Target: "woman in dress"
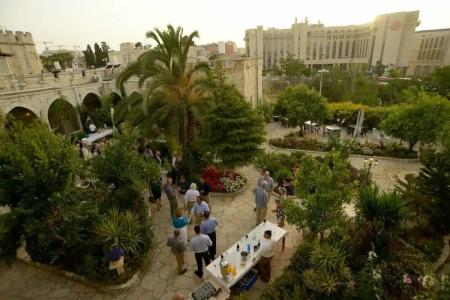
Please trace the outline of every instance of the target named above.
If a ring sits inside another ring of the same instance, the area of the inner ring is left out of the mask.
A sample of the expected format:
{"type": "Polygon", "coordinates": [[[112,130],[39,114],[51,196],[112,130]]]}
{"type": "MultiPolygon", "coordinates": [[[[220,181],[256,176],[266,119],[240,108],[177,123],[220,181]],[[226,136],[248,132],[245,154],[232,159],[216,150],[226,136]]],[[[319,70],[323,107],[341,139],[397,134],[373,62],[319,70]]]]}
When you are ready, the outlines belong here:
{"type": "Polygon", "coordinates": [[[161,203],[161,183],[155,180],[156,181],[152,181],[150,185],[150,189],[151,191],[152,197],[150,200],[150,202],[156,204],[157,210],[159,211],[162,206],[161,203]]]}
{"type": "Polygon", "coordinates": [[[187,226],[189,222],[187,217],[185,216],[184,211],[184,210],[180,208],[181,209],[177,209],[176,214],[173,218],[172,224],[173,223],[174,228],[179,230],[180,232],[180,240],[186,245],[188,244],[187,231],[187,226]]]}

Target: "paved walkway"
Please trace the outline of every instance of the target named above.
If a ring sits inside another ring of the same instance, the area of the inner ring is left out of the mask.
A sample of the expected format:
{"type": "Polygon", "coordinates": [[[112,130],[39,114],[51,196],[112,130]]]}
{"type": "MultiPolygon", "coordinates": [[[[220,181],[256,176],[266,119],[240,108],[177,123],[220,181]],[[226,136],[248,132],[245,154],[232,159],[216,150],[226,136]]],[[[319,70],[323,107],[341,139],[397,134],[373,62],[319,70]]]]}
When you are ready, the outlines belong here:
{"type": "MultiPolygon", "coordinates": [[[[19,262],[14,263],[11,268],[0,262],[0,299],[135,299],[170,299],[175,292],[180,292],[186,295],[202,282],[192,274],[195,269],[195,260],[192,253],[187,253],[188,272],[180,277],[175,274],[176,262],[166,245],[166,240],[173,230],[170,224],[167,199],[163,199],[163,209],[153,215],[155,236],[155,254],[152,259],[150,266],[139,285],[126,293],[118,296],[104,294],[90,287],[19,262]]],[[[220,224],[217,230],[218,240],[218,253],[225,251],[239,238],[252,229],[255,222],[254,203],[252,189],[255,185],[259,174],[254,167],[249,166],[240,170],[249,180],[248,188],[244,193],[234,198],[212,198],[212,213],[218,220],[220,224]]],[[[416,163],[382,160],[373,170],[373,178],[383,189],[387,189],[395,183],[395,176],[403,177],[405,174],[417,172],[421,164],[416,163]]],[[[278,247],[273,263],[273,278],[277,277],[288,263],[297,245],[301,243],[301,236],[294,227],[287,225],[288,234],[286,242],[286,248],[282,254],[278,247]]],[[[269,137],[279,137],[294,129],[283,128],[274,122],[266,126],[269,137]]],[[[256,299],[266,284],[258,280],[249,295],[251,299],[256,299]]],[[[352,159],[351,163],[357,167],[362,167],[362,159],[352,159]]],[[[268,221],[275,221],[274,213],[268,212],[268,221]]],[[[193,235],[191,227],[189,234],[193,235]]]]}

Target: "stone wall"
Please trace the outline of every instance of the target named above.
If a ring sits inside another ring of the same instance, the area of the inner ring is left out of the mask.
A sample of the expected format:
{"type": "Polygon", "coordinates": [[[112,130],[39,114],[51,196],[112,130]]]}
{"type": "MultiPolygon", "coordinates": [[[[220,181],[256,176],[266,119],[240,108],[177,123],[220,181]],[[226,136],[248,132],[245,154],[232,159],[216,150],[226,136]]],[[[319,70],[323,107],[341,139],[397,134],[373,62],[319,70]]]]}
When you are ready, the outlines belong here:
{"type": "MultiPolygon", "coordinates": [[[[12,31],[4,31],[0,30],[0,52],[8,55],[1,58],[6,60],[6,64],[9,70],[9,74],[26,75],[33,75],[40,74],[42,69],[42,65],[38,55],[36,49],[31,33],[19,31],[14,32],[12,31]]],[[[4,74],[8,72],[3,69],[4,74]]]]}

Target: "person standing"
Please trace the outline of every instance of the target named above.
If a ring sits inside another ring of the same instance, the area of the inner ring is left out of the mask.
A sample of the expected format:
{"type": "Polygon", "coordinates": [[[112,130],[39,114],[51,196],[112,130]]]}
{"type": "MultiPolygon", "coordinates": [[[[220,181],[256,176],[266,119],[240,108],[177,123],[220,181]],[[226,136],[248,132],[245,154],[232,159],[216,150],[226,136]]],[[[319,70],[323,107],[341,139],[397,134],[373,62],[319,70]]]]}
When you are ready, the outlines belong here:
{"type": "Polygon", "coordinates": [[[172,222],[174,228],[179,230],[180,232],[180,240],[186,245],[188,245],[187,230],[187,226],[189,222],[187,217],[184,214],[184,210],[182,209],[177,209],[175,218],[174,216],[172,222]]]}
{"type": "MultiPolygon", "coordinates": [[[[282,193],[278,199],[276,199],[276,207],[275,211],[277,219],[277,225],[282,228],[284,227],[285,223],[285,215],[284,210],[282,206],[282,200],[286,199],[287,197],[286,193],[286,189],[282,187],[281,189],[281,193],[282,193]]],[[[285,248],[286,236],[285,235],[282,239],[282,252],[285,248]]]]}
{"type": "Polygon", "coordinates": [[[167,246],[169,246],[176,259],[177,263],[177,274],[180,275],[184,274],[187,270],[188,269],[184,268],[185,256],[186,246],[180,239],[180,231],[177,229],[174,230],[174,235],[173,237],[169,237],[167,241],[167,246]]]}
{"type": "Polygon", "coordinates": [[[183,175],[181,175],[178,181],[178,185],[177,188],[179,195],[180,202],[182,203],[185,209],[187,208],[187,204],[186,202],[185,195],[187,191],[189,188],[189,184],[187,181],[185,176],[183,175]]]}
{"type": "Polygon", "coordinates": [[[164,184],[163,188],[169,201],[170,209],[170,217],[171,219],[175,216],[178,206],[176,198],[175,190],[172,183],[173,183],[171,178],[169,176],[166,181],[166,184],[164,184]]]}
{"type": "Polygon", "coordinates": [[[200,196],[198,196],[195,204],[192,208],[191,212],[191,218],[195,217],[195,224],[199,226],[204,217],[204,213],[207,211],[208,213],[210,210],[208,204],[204,201],[202,201],[200,196]]]}
{"type": "Polygon", "coordinates": [[[254,191],[255,195],[256,211],[256,225],[258,225],[266,218],[268,201],[268,194],[266,190],[267,190],[268,186],[267,182],[263,182],[262,186],[260,186],[256,187],[254,191]]]}
{"type": "Polygon", "coordinates": [[[270,172],[267,170],[261,174],[261,175],[258,180],[258,186],[263,186],[261,185],[265,182],[267,183],[269,187],[269,191],[271,192],[273,190],[274,186],[274,181],[272,177],[270,177],[270,172]]]}
{"type": "Polygon", "coordinates": [[[271,275],[271,261],[274,255],[275,251],[275,241],[271,239],[272,235],[271,230],[265,230],[263,238],[261,241],[261,248],[260,253],[261,257],[258,263],[258,266],[262,281],[269,282],[271,275]]]}
{"type": "MultiPolygon", "coordinates": [[[[257,186],[260,187],[262,186],[265,181],[269,187],[267,189],[266,187],[267,195],[268,202],[270,199],[270,195],[274,188],[274,181],[272,177],[270,177],[270,172],[267,170],[263,172],[262,171],[261,175],[258,180],[257,186]]],[[[256,211],[256,207],[254,210],[256,211]]]]}
{"type": "Polygon", "coordinates": [[[216,253],[216,227],[218,223],[215,217],[210,217],[210,213],[211,212],[207,211],[205,213],[204,211],[204,216],[205,220],[202,221],[200,225],[200,230],[202,234],[206,234],[211,240],[212,244],[209,248],[209,253],[211,261],[212,260],[214,260],[216,253]]]}
{"type": "Polygon", "coordinates": [[[156,204],[158,212],[162,206],[161,203],[161,183],[156,180],[152,180],[151,184],[150,185],[150,190],[152,195],[150,199],[149,198],[150,202],[156,204]]]}
{"type": "Polygon", "coordinates": [[[212,241],[207,235],[201,234],[199,225],[197,225],[193,228],[196,234],[191,240],[189,245],[191,250],[195,253],[195,257],[197,265],[197,270],[193,273],[200,278],[204,277],[203,276],[203,269],[202,260],[204,261],[206,267],[210,263],[209,252],[209,247],[212,246],[212,241]]]}
{"type": "Polygon", "coordinates": [[[154,158],[157,164],[161,167],[162,167],[162,160],[160,156],[161,155],[159,150],[158,149],[155,153],[155,157],[154,158]]]}
{"type": "Polygon", "coordinates": [[[209,206],[211,210],[211,205],[209,197],[209,195],[211,191],[211,187],[201,176],[200,180],[200,184],[199,189],[202,200],[206,202],[209,206]]]}
{"type": "Polygon", "coordinates": [[[197,199],[200,195],[199,191],[197,191],[197,186],[195,183],[191,183],[190,187],[187,191],[185,195],[186,205],[187,203],[187,210],[189,214],[191,210],[192,210],[192,208],[195,204],[197,199]]]}

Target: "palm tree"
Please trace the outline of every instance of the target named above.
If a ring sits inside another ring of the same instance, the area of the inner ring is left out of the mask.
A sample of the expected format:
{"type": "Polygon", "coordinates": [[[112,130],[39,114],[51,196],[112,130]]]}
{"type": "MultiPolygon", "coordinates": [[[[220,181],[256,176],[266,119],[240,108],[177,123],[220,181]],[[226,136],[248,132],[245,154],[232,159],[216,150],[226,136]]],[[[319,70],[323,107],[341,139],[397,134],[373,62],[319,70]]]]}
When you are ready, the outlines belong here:
{"type": "Polygon", "coordinates": [[[117,80],[118,87],[123,91],[125,83],[133,76],[137,76],[139,80],[139,87],[144,89],[143,94],[128,98],[118,107],[115,117],[120,119],[126,117],[131,124],[147,130],[153,127],[159,127],[166,137],[171,150],[178,150],[186,151],[192,143],[195,137],[195,123],[198,116],[197,104],[204,98],[203,78],[209,66],[203,63],[197,64],[188,63],[188,55],[189,47],[194,45],[193,39],[199,36],[197,30],[188,35],[184,35],[181,27],[175,28],[169,24],[164,32],[157,29],[147,32],[146,36],[156,42],[156,47],[142,54],[135,63],[129,65],[119,76],[117,80]]]}
{"type": "Polygon", "coordinates": [[[375,242],[373,243],[383,242],[386,246],[388,250],[398,230],[403,222],[409,214],[406,202],[397,191],[387,192],[380,192],[378,186],[374,185],[364,187],[360,190],[357,196],[356,207],[358,217],[365,231],[364,246],[368,251],[370,243],[375,242]]]}

